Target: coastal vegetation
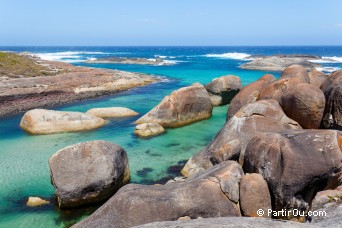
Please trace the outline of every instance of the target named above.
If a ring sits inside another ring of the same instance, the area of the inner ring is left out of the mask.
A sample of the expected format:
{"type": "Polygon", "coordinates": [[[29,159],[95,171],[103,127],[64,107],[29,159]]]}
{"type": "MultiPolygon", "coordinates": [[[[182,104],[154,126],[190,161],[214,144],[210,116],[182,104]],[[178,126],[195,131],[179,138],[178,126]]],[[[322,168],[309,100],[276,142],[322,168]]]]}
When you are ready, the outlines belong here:
{"type": "Polygon", "coordinates": [[[8,52],[0,52],[0,77],[16,78],[21,77],[33,77],[50,75],[54,75],[58,72],[57,71],[47,67],[42,64],[40,64],[32,59],[30,57],[8,52]]]}

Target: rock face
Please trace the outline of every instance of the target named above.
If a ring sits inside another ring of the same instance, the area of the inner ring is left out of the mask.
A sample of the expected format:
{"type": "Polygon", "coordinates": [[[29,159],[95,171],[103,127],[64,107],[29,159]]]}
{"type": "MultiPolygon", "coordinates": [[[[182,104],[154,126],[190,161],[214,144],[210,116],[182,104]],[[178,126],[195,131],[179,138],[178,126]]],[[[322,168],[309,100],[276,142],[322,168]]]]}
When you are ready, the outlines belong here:
{"type": "Polygon", "coordinates": [[[267,99],[276,99],[279,103],[286,92],[292,89],[297,85],[301,83],[305,83],[302,79],[296,78],[283,78],[285,79],[280,79],[271,83],[261,91],[261,93],[259,97],[260,100],[267,99]]]}
{"type": "Polygon", "coordinates": [[[160,124],[156,123],[144,123],[136,126],[134,133],[139,136],[144,137],[148,137],[158,135],[164,132],[165,132],[165,130],[160,124]]]}
{"type": "Polygon", "coordinates": [[[223,76],[219,78],[214,79],[211,83],[207,84],[205,87],[209,94],[212,102],[214,106],[224,105],[229,104],[234,97],[240,90],[242,88],[242,84],[240,78],[236,76],[230,75],[226,76],[223,76]]]}
{"type": "Polygon", "coordinates": [[[312,223],[310,224],[320,227],[342,227],[342,219],[341,221],[342,213],[342,207],[341,202],[333,202],[326,204],[323,209],[322,207],[318,212],[319,212],[318,216],[313,216],[311,217],[312,223]]]}
{"type": "Polygon", "coordinates": [[[102,118],[109,118],[120,117],[124,117],[135,116],[140,114],[128,108],[122,107],[111,107],[109,108],[95,108],[91,109],[86,112],[88,114],[102,118]]]}
{"type": "Polygon", "coordinates": [[[276,99],[279,103],[288,117],[298,122],[303,128],[310,129],[318,129],[321,123],[324,111],[325,103],[325,98],[323,93],[318,87],[306,83],[302,83],[304,80],[297,78],[284,78],[272,83],[261,92],[260,99],[276,99]]]}
{"type": "MultiPolygon", "coordinates": [[[[241,179],[240,188],[240,200],[241,210],[244,216],[253,217],[260,217],[257,213],[258,210],[261,209],[265,211],[272,208],[271,202],[271,198],[268,187],[267,183],[260,174],[252,173],[254,174],[248,174],[241,179]]],[[[262,217],[271,217],[267,212],[262,217]]]]}
{"type": "Polygon", "coordinates": [[[185,176],[189,176],[200,171],[208,168],[216,164],[226,160],[238,160],[242,165],[245,150],[250,139],[261,132],[276,132],[285,129],[299,129],[301,128],[298,123],[288,118],[284,113],[276,100],[262,100],[246,105],[229,120],[227,122],[211,143],[201,151],[190,158],[181,172],[185,176]]]}
{"type": "Polygon", "coordinates": [[[89,130],[101,127],[107,123],[103,119],[91,115],[78,112],[66,112],[49,110],[41,109],[35,109],[29,111],[25,113],[21,120],[20,124],[21,128],[28,132],[32,134],[48,134],[66,132],[78,131],[82,131],[89,130]]]}
{"type": "Polygon", "coordinates": [[[136,124],[149,123],[157,123],[165,127],[177,127],[192,123],[193,122],[209,118],[212,114],[213,104],[212,106],[211,100],[208,93],[204,87],[199,85],[195,86],[184,87],[171,93],[171,95],[166,97],[154,108],[142,117],[136,121],[136,124]]]}
{"type": "MultiPolygon", "coordinates": [[[[157,227],[178,228],[182,227],[187,228],[220,228],[224,227],[235,228],[270,228],[274,227],[279,228],[315,228],[320,227],[314,225],[295,222],[289,221],[284,221],[274,220],[262,218],[236,217],[220,217],[218,218],[194,219],[187,221],[175,221],[157,222],[134,227],[137,228],[155,228],[157,227]]],[[[330,227],[336,227],[332,223],[330,227]]]]}
{"type": "Polygon", "coordinates": [[[116,228],[131,227],[152,222],[176,220],[182,217],[188,216],[191,218],[203,217],[240,216],[240,210],[238,204],[234,202],[239,200],[239,195],[238,180],[243,174],[241,166],[235,162],[231,161],[223,163],[204,174],[204,173],[193,179],[166,185],[146,185],[130,184],[123,187],[110,199],[101,207],[89,217],[74,226],[75,227],[112,227],[116,228]],[[237,189],[228,183],[237,183],[237,189]]]}
{"type": "Polygon", "coordinates": [[[326,103],[324,113],[322,124],[325,128],[331,128],[342,129],[342,102],[341,104],[342,96],[342,69],[331,74],[329,78],[321,85],[321,89],[323,92],[326,99],[326,103]]]}
{"type": "Polygon", "coordinates": [[[328,75],[327,75],[322,72],[315,69],[312,70],[312,71],[308,73],[310,80],[310,84],[311,84],[318,87],[319,89],[320,87],[324,81],[328,78],[328,75]]]}
{"type": "Polygon", "coordinates": [[[342,191],[340,190],[324,190],[326,191],[322,191],[318,192],[312,202],[311,210],[315,211],[324,208],[327,204],[334,203],[341,203],[342,199],[342,191]]]}
{"type": "Polygon", "coordinates": [[[27,202],[27,206],[31,207],[35,207],[45,205],[50,203],[49,201],[42,199],[38,197],[29,197],[27,202]]]}
{"type": "Polygon", "coordinates": [[[128,163],[128,159],[125,150],[119,146],[105,141],[92,141],[69,146],[58,151],[49,159],[51,181],[56,189],[56,194],[58,201],[59,208],[70,208],[100,202],[109,198],[122,186],[128,182],[130,178],[130,173],[128,163]]]}
{"type": "Polygon", "coordinates": [[[291,90],[287,91],[281,99],[280,104],[287,116],[292,119],[298,122],[303,128],[308,129],[317,129],[320,127],[323,116],[325,105],[325,98],[323,92],[318,88],[312,85],[303,83],[297,85],[291,90]]]}
{"type": "Polygon", "coordinates": [[[337,174],[341,169],[342,154],[341,150],[342,144],[342,136],[340,132],[331,130],[285,130],[280,133],[260,133],[251,140],[246,149],[244,167],[245,172],[253,173],[253,172],[261,174],[268,184],[272,197],[273,210],[290,209],[297,209],[306,211],[313,198],[315,193],[325,188],[329,178],[335,178],[337,174]]]}
{"type": "Polygon", "coordinates": [[[229,119],[234,116],[236,112],[237,112],[244,106],[250,103],[257,101],[262,90],[266,87],[272,82],[276,80],[274,76],[272,75],[266,74],[258,80],[257,81],[246,86],[233,98],[229,106],[227,115],[227,119],[229,119]]]}
{"type": "Polygon", "coordinates": [[[295,64],[287,67],[286,68],[282,73],[279,79],[290,78],[298,78],[303,80],[304,82],[309,83],[310,83],[310,80],[309,75],[307,71],[302,65],[295,64]]]}
{"type": "Polygon", "coordinates": [[[244,69],[252,70],[273,71],[282,71],[287,67],[291,65],[296,64],[302,65],[305,69],[310,70],[311,70],[317,67],[321,67],[321,65],[314,63],[310,62],[307,57],[302,57],[282,56],[270,56],[272,57],[259,58],[247,63],[242,65],[241,68],[244,69]]]}

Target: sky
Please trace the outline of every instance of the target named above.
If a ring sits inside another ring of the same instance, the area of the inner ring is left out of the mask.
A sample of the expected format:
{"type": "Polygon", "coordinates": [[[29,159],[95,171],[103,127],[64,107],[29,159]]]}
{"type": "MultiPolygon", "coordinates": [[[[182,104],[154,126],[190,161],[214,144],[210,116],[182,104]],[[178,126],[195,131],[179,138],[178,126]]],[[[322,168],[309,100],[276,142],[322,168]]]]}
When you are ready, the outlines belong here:
{"type": "Polygon", "coordinates": [[[230,46],[297,45],[342,45],[342,0],[286,0],[282,1],[268,0],[125,0],[119,1],[113,0],[0,0],[0,46],[144,46],[230,46]]]}

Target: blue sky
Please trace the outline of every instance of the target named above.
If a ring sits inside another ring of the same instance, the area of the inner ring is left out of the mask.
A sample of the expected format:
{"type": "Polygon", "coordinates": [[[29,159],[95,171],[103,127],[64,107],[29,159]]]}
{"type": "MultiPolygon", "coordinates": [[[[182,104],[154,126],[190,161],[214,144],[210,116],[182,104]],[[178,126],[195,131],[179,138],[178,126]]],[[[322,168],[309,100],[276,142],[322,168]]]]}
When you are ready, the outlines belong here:
{"type": "Polygon", "coordinates": [[[147,45],[222,45],[230,46],[239,45],[342,45],[342,0],[288,0],[284,1],[266,0],[149,0],[125,0],[121,1],[111,0],[25,0],[0,0],[0,46],[13,45],[110,45],[114,46],[147,45]]]}

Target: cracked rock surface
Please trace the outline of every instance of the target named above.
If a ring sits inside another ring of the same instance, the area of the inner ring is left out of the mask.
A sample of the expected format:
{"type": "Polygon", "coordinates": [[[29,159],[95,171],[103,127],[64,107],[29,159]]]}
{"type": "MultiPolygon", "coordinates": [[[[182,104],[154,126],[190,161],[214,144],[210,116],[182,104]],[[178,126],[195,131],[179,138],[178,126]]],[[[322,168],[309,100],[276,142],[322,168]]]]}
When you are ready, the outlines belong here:
{"type": "Polygon", "coordinates": [[[188,176],[217,164],[226,160],[238,160],[242,165],[243,161],[243,158],[247,144],[255,135],[261,132],[276,132],[285,129],[301,129],[298,123],[288,118],[282,110],[277,101],[269,99],[271,100],[263,100],[252,103],[245,106],[239,111],[228,121],[210,144],[201,151],[196,154],[189,159],[182,171],[183,175],[188,176]]]}
{"type": "Polygon", "coordinates": [[[227,161],[183,182],[176,182],[166,185],[146,185],[130,184],[123,187],[101,207],[89,217],[73,227],[110,227],[119,228],[130,227],[153,222],[162,221],[178,220],[181,217],[187,216],[193,219],[198,218],[233,216],[241,216],[238,202],[239,198],[239,181],[243,175],[242,167],[237,162],[231,161],[227,161]],[[226,183],[236,183],[228,187],[226,183]]]}
{"type": "MultiPolygon", "coordinates": [[[[245,160],[243,167],[245,172],[261,174],[268,184],[269,189],[272,196],[272,206],[273,210],[289,209],[298,209],[304,211],[308,209],[315,194],[327,187],[327,183],[329,179],[337,178],[342,166],[342,155],[341,148],[342,136],[339,131],[329,130],[285,130],[279,133],[260,133],[252,139],[250,141],[246,149],[245,160]]],[[[332,182],[330,188],[334,188],[333,184],[338,185],[332,182]]]]}

